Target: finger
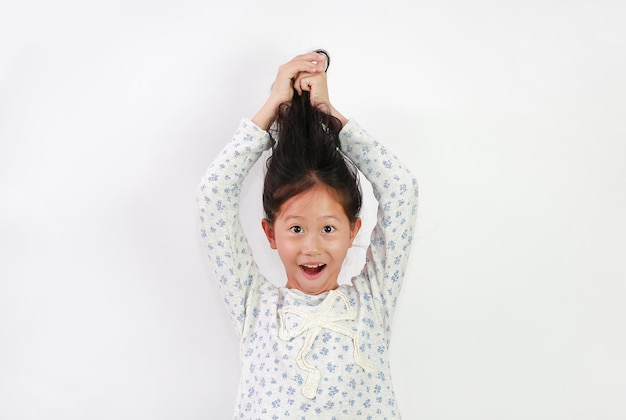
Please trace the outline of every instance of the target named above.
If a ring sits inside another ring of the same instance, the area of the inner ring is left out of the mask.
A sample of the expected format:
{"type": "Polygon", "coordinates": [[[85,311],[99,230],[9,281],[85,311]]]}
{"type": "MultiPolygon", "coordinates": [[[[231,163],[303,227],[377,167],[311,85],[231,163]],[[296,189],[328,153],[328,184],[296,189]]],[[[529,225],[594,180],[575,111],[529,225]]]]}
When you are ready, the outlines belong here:
{"type": "Polygon", "coordinates": [[[302,89],[299,82],[294,81],[293,86],[299,96],[300,95],[302,94],[302,89]]]}
{"type": "Polygon", "coordinates": [[[302,91],[311,91],[311,82],[307,81],[308,77],[304,77],[301,75],[307,75],[307,73],[301,73],[294,82],[294,88],[298,93],[300,96],[302,93],[302,91]]]}
{"type": "Polygon", "coordinates": [[[326,54],[319,52],[316,51],[304,54],[295,57],[295,59],[298,60],[310,61],[316,64],[320,64],[320,66],[323,70],[326,63],[328,61],[328,57],[326,54]]]}
{"type": "Polygon", "coordinates": [[[299,73],[294,81],[294,86],[298,86],[301,90],[310,90],[318,86],[321,86],[326,83],[326,74],[324,73],[311,74],[307,73],[299,73]]]}
{"type": "Polygon", "coordinates": [[[330,57],[327,51],[323,49],[315,49],[314,52],[324,57],[324,72],[327,72],[329,67],[330,61],[330,57]]]}
{"type": "Polygon", "coordinates": [[[307,87],[307,83],[303,83],[303,80],[312,77],[312,73],[304,72],[300,72],[295,78],[293,82],[294,87],[298,92],[300,95],[302,92],[302,90],[308,90],[307,87]]]}
{"type": "Polygon", "coordinates": [[[323,54],[315,53],[308,53],[297,56],[288,62],[281,66],[281,70],[293,77],[298,73],[302,72],[313,73],[323,72],[326,64],[326,58],[323,54]]]}
{"type": "Polygon", "coordinates": [[[294,85],[299,87],[298,88],[301,90],[310,90],[310,86],[311,84],[309,80],[308,82],[309,77],[303,76],[302,74],[298,76],[298,78],[294,81],[294,85]]]}
{"type": "Polygon", "coordinates": [[[326,81],[326,73],[322,73],[314,75],[302,74],[301,73],[295,82],[295,86],[297,86],[299,95],[304,91],[310,92],[310,97],[311,105],[317,107],[322,104],[329,104],[328,91],[326,81]]]}

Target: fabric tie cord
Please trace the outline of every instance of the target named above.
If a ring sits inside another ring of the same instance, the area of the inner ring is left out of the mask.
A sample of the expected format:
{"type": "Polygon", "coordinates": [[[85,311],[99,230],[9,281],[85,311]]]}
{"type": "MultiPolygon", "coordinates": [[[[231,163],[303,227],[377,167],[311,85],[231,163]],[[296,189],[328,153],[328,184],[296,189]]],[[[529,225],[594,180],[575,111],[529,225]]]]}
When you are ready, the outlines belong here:
{"type": "Polygon", "coordinates": [[[305,361],[306,356],[312,347],[313,343],[323,328],[328,329],[351,338],[353,342],[355,363],[368,372],[374,371],[372,363],[360,353],[358,336],[356,332],[336,322],[355,319],[356,313],[350,305],[346,296],[341,291],[331,290],[325,299],[318,306],[313,309],[295,306],[286,306],[278,310],[279,320],[279,330],[278,335],[280,339],[288,341],[306,332],[304,342],[296,358],[296,362],[301,369],[308,373],[302,392],[304,396],[310,399],[314,398],[321,380],[321,372],[305,361]]]}

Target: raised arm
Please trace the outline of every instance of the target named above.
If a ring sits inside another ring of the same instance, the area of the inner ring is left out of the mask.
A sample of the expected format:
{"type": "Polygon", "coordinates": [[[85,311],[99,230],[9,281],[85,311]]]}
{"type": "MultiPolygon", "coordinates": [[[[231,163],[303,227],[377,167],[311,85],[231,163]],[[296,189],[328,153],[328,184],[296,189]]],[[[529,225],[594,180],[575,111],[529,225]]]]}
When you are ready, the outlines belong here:
{"type": "Polygon", "coordinates": [[[392,319],[397,297],[401,289],[411,245],[417,208],[418,187],[415,177],[401,162],[398,158],[370,135],[355,122],[351,120],[344,128],[340,134],[343,149],[346,154],[356,165],[372,185],[375,197],[378,202],[378,214],[377,223],[372,233],[370,245],[367,252],[365,265],[362,275],[369,281],[374,299],[380,302],[379,307],[387,327],[387,332],[392,319]]]}
{"type": "Polygon", "coordinates": [[[395,156],[352,120],[348,121],[330,102],[325,74],[300,74],[293,84],[297,88],[310,91],[313,105],[325,108],[342,122],[343,128],[340,135],[343,150],[372,184],[375,196],[379,204],[378,211],[378,221],[372,233],[370,246],[368,250],[366,264],[361,275],[369,282],[373,297],[379,302],[380,312],[388,326],[391,321],[397,297],[400,291],[412,240],[417,207],[417,181],[407,168],[395,156]]]}
{"type": "Polygon", "coordinates": [[[252,257],[252,253],[240,224],[239,211],[239,199],[244,178],[261,155],[270,145],[269,135],[249,120],[243,120],[233,138],[210,165],[198,189],[197,201],[199,208],[201,227],[201,236],[205,241],[207,255],[224,299],[228,307],[236,332],[241,334],[246,313],[246,304],[259,285],[261,278],[252,257]]]}
{"type": "Polygon", "coordinates": [[[240,334],[243,330],[249,301],[253,300],[263,280],[253,259],[252,253],[240,224],[239,213],[239,201],[243,180],[262,153],[270,147],[271,141],[267,131],[277,116],[279,104],[290,101],[293,95],[294,81],[299,75],[324,73],[324,56],[316,53],[299,55],[280,67],[268,98],[252,120],[243,120],[233,138],[210,165],[199,187],[197,200],[200,212],[201,232],[207,247],[207,254],[221,291],[230,313],[236,331],[240,334]]]}

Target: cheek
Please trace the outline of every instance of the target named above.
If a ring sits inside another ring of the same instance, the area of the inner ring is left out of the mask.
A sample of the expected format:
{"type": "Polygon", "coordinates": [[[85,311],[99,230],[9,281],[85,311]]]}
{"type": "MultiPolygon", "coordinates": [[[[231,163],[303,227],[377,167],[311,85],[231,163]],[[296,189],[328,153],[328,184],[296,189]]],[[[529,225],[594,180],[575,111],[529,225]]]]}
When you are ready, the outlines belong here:
{"type": "Polygon", "coordinates": [[[332,242],[328,244],[328,248],[332,252],[338,256],[345,256],[348,250],[351,246],[351,237],[343,238],[332,242]]]}
{"type": "Polygon", "coordinates": [[[298,249],[297,242],[292,239],[285,237],[278,236],[276,239],[276,248],[281,258],[288,258],[288,257],[296,254],[298,249]]]}

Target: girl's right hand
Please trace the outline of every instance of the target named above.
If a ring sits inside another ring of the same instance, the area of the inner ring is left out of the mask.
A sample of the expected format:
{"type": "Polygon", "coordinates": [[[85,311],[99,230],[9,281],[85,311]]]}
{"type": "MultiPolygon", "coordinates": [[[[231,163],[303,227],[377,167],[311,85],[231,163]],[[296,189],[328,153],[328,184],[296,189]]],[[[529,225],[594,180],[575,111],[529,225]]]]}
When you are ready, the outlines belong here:
{"type": "Polygon", "coordinates": [[[300,73],[307,73],[311,74],[324,73],[326,56],[313,52],[305,54],[299,55],[288,62],[280,66],[275,80],[272,86],[269,98],[252,120],[255,124],[264,130],[268,130],[277,115],[280,104],[290,101],[293,97],[294,81],[300,73]]]}

